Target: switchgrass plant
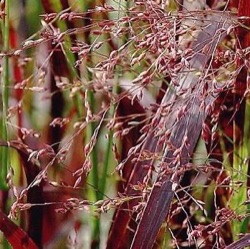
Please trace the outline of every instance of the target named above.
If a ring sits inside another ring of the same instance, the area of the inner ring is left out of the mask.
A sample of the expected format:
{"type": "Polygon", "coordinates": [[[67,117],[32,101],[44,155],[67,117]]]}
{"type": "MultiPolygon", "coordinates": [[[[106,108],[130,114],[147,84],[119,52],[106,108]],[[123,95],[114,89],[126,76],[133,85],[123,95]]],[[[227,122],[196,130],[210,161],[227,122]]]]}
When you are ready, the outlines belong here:
{"type": "Polygon", "coordinates": [[[142,1],[138,0],[116,1],[82,1],[48,0],[34,1],[30,7],[31,1],[19,2],[8,0],[1,2],[1,45],[1,92],[2,100],[1,131],[1,171],[0,179],[1,195],[0,230],[13,248],[238,248],[248,245],[249,167],[249,103],[248,74],[249,40],[248,36],[250,11],[246,0],[232,1],[195,1],[191,4],[187,1],[142,1]]]}

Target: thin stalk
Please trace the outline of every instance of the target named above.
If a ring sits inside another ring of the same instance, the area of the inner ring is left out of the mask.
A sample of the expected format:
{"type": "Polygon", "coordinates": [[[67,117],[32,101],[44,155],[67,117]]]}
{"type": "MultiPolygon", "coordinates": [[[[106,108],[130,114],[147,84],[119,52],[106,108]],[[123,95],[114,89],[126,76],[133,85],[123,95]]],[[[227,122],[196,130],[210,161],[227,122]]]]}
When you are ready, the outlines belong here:
{"type": "MultiPolygon", "coordinates": [[[[1,136],[4,141],[8,140],[7,114],[8,110],[9,94],[9,59],[7,55],[3,58],[3,69],[1,85],[2,89],[2,108],[1,131],[1,136]]],[[[9,189],[8,188],[6,181],[7,173],[9,165],[9,157],[8,148],[6,147],[0,147],[1,151],[0,155],[1,155],[0,178],[0,189],[5,190],[9,189]]],[[[5,11],[4,20],[2,28],[3,40],[3,49],[6,54],[8,53],[9,49],[9,35],[10,37],[9,30],[9,12],[10,4],[9,0],[5,0],[5,11]]],[[[5,239],[4,238],[3,244],[4,248],[9,249],[7,248],[11,248],[7,240],[5,239]]],[[[4,203],[5,207],[4,206],[5,210],[7,207],[6,203],[4,203]]]]}
{"type": "MultiPolygon", "coordinates": [[[[237,144],[236,140],[238,137],[237,130],[238,128],[236,122],[234,125],[234,154],[233,165],[232,180],[233,184],[242,183],[238,188],[237,185],[233,186],[234,191],[230,202],[231,208],[239,214],[245,214],[247,206],[243,204],[246,200],[247,186],[247,178],[248,162],[247,158],[249,153],[247,146],[249,143],[248,139],[246,139],[246,132],[249,136],[249,131],[246,129],[249,129],[249,121],[247,120],[247,116],[249,119],[249,114],[250,108],[246,106],[246,111],[249,113],[245,116],[244,125],[244,133],[242,137],[242,144],[237,144]]],[[[241,222],[243,221],[234,220],[232,222],[232,230],[234,241],[238,236],[245,225],[241,222]]]]}
{"type": "MultiPolygon", "coordinates": [[[[73,55],[69,50],[68,47],[66,49],[62,44],[62,48],[69,67],[70,72],[71,76],[71,78],[78,76],[78,74],[74,67],[75,59],[73,55]]],[[[82,103],[81,94],[78,92],[76,92],[73,97],[74,104],[76,108],[77,112],[78,119],[83,117],[83,107],[82,103]]],[[[67,43],[71,45],[71,40],[67,37],[66,39],[67,43]]]]}
{"type": "MultiPolygon", "coordinates": [[[[72,43],[70,37],[66,36],[65,35],[64,41],[60,46],[64,55],[66,59],[67,63],[70,73],[70,78],[73,79],[74,77],[78,77],[78,73],[74,66],[75,60],[75,58],[73,54],[70,50],[70,48],[72,45],[72,43]]],[[[81,99],[79,91],[74,95],[73,100],[76,107],[77,113],[77,115],[80,119],[83,115],[83,111],[81,99]]],[[[56,22],[58,23],[57,24],[61,31],[66,30],[67,30],[67,26],[65,21],[60,20],[56,22]]],[[[61,5],[55,7],[60,11],[63,11],[61,3],[57,3],[61,5]]]]}
{"type": "MultiPolygon", "coordinates": [[[[108,134],[108,140],[105,154],[104,159],[103,169],[99,188],[102,195],[101,198],[105,197],[104,196],[105,190],[106,189],[107,175],[108,168],[110,161],[110,156],[112,148],[113,132],[113,130],[111,129],[108,134]]],[[[114,85],[112,89],[112,93],[113,95],[117,94],[118,90],[118,84],[120,72],[121,71],[118,67],[117,69],[117,73],[115,74],[115,78],[114,85]]],[[[116,107],[114,104],[110,103],[109,117],[112,118],[114,117],[115,113],[116,107]]],[[[121,42],[118,42],[118,47],[120,47],[124,44],[125,44],[128,38],[126,34],[125,34],[121,42]]],[[[121,10],[121,6],[119,3],[118,10],[118,15],[117,19],[121,18],[120,17],[121,10]]],[[[128,11],[129,7],[129,1],[126,2],[126,7],[125,7],[128,11]]]]}
{"type": "MultiPolygon", "coordinates": [[[[234,207],[240,215],[247,213],[247,207],[248,206],[244,205],[247,198],[248,179],[249,155],[249,130],[250,126],[249,121],[250,108],[249,103],[249,93],[245,100],[245,104],[244,109],[239,108],[238,112],[238,116],[236,112],[236,117],[238,120],[235,119],[235,125],[234,144],[236,148],[234,158],[236,158],[235,162],[234,167],[237,171],[235,174],[236,178],[233,177],[233,181],[241,182],[241,184],[234,193],[233,197],[234,203],[234,207]],[[241,117],[244,117],[244,124],[241,122],[241,117]],[[243,130],[243,135],[239,131],[237,135],[237,130],[243,130]],[[239,140],[243,142],[239,144],[239,140]],[[237,127],[237,122],[238,124],[239,127],[237,127]],[[244,110],[244,116],[243,114],[242,114],[244,110]]],[[[249,74],[247,68],[243,68],[240,72],[236,80],[234,88],[235,88],[237,94],[237,90],[241,94],[242,90],[246,91],[249,74]],[[246,84],[242,85],[242,79],[245,79],[245,83],[246,84]]],[[[239,27],[237,31],[239,39],[236,45],[236,48],[244,49],[249,47],[250,43],[247,30],[245,28],[239,27]]],[[[249,1],[245,0],[238,0],[238,17],[250,17],[249,1]]],[[[236,220],[233,223],[233,232],[234,240],[237,238],[241,231],[248,231],[246,224],[236,220]]],[[[239,97],[236,93],[235,97],[236,103],[235,101],[234,106],[236,106],[244,95],[239,97]]],[[[242,62],[241,60],[238,60],[238,66],[240,66],[242,62]]],[[[249,27],[249,19],[245,24],[249,27]]]]}
{"type": "MultiPolygon", "coordinates": [[[[99,190],[98,185],[99,180],[98,163],[98,155],[96,146],[94,146],[92,152],[91,151],[92,169],[92,176],[93,184],[95,191],[95,196],[96,200],[99,200],[100,196],[100,193],[97,191],[95,190],[99,190]]],[[[96,126],[94,122],[90,122],[90,123],[87,128],[87,138],[86,136],[87,142],[89,142],[95,130],[96,126]]],[[[87,96],[89,104],[92,109],[91,111],[94,112],[95,100],[93,91],[91,89],[87,92],[87,96]]],[[[93,78],[93,77],[92,73],[88,70],[87,71],[87,78],[88,82],[92,82],[93,78]]],[[[86,1],[84,8],[84,9],[88,10],[89,9],[91,4],[90,3],[89,1],[86,1]]],[[[85,38],[87,44],[91,44],[91,39],[89,35],[85,38]]],[[[91,59],[91,54],[90,57],[91,59]]]]}
{"type": "MultiPolygon", "coordinates": [[[[1,86],[2,88],[2,109],[1,130],[1,137],[4,141],[8,140],[7,119],[8,106],[9,98],[9,60],[8,56],[3,57],[3,69],[1,86]]],[[[8,150],[6,147],[2,147],[1,150],[1,157],[0,178],[0,189],[4,189],[5,190],[7,189],[6,178],[8,169],[9,161],[8,150]]],[[[2,28],[3,40],[3,50],[7,53],[9,49],[9,0],[5,0],[5,14],[2,28]]]]}
{"type": "MultiPolygon", "coordinates": [[[[95,145],[92,150],[91,155],[90,154],[92,165],[92,169],[90,173],[90,176],[94,191],[94,200],[96,201],[101,199],[102,195],[99,190],[99,180],[98,159],[98,155],[97,146],[95,145]]],[[[100,247],[100,218],[95,216],[94,215],[92,226],[93,224],[91,247],[93,249],[99,249],[100,247]]],[[[96,126],[94,122],[90,122],[86,129],[86,143],[87,143],[91,140],[92,136],[94,133],[96,126]]],[[[93,90],[92,92],[91,90],[87,92],[87,100],[88,102],[92,112],[94,112],[95,100],[93,90]]],[[[83,9],[86,11],[90,8],[91,2],[92,1],[84,1],[83,9]]],[[[88,82],[92,82],[93,77],[92,73],[88,70],[87,71],[87,80],[88,82]]],[[[90,44],[91,43],[91,39],[89,35],[88,34],[85,38],[85,43],[90,44]]]]}
{"type": "MultiPolygon", "coordinates": [[[[103,199],[106,191],[107,175],[108,168],[110,163],[110,157],[112,148],[113,134],[113,130],[111,129],[108,133],[108,141],[106,145],[106,150],[104,156],[103,168],[102,171],[101,178],[99,178],[99,175],[98,168],[95,168],[93,163],[93,180],[101,179],[99,184],[99,180],[94,187],[99,190],[96,194],[97,198],[97,200],[103,199]]],[[[115,79],[114,84],[112,90],[112,94],[117,94],[119,86],[118,82],[119,80],[120,70],[118,67],[115,75],[115,79]]],[[[95,242],[97,234],[99,237],[100,231],[100,222],[98,218],[97,218],[95,223],[94,226],[94,240],[95,242]]],[[[116,109],[116,105],[112,103],[112,100],[110,103],[110,107],[108,115],[108,118],[113,118],[115,114],[116,109]]],[[[123,39],[118,46],[119,47],[126,42],[127,39],[126,34],[123,39]]],[[[121,5],[119,3],[118,18],[119,19],[120,17],[121,5]]],[[[95,245],[92,245],[92,248],[99,248],[96,243],[95,245]]],[[[127,1],[127,10],[129,5],[127,1]]],[[[93,94],[92,91],[90,94],[94,95],[93,94]]],[[[91,103],[92,107],[94,103],[91,103]]],[[[93,150],[93,154],[94,156],[94,152],[93,150]]]]}
{"type": "MultiPolygon", "coordinates": [[[[102,196],[102,195],[99,190],[99,180],[98,159],[98,155],[96,146],[94,146],[92,151],[91,154],[92,168],[91,172],[92,180],[92,184],[94,188],[95,201],[100,200],[102,196]]],[[[92,239],[92,243],[91,248],[94,249],[98,249],[100,245],[100,221],[99,217],[94,217],[93,226],[92,239]]],[[[88,126],[86,132],[86,139],[88,143],[90,141],[95,129],[95,125],[92,121],[88,126]]],[[[88,91],[88,100],[92,108],[95,104],[94,95],[92,91],[88,91]]],[[[92,75],[90,72],[89,75],[89,81],[92,77],[92,75]]]]}
{"type": "MultiPolygon", "coordinates": [[[[92,181],[95,190],[99,190],[99,179],[98,160],[98,155],[96,146],[94,146],[91,154],[92,168],[92,181]]],[[[87,128],[87,141],[90,141],[96,127],[94,122],[91,122],[87,128]]],[[[91,107],[93,108],[95,105],[94,93],[90,90],[89,92],[88,90],[88,96],[87,96],[91,107]]],[[[100,191],[95,191],[95,198],[96,200],[100,200],[101,194],[98,192],[100,191]]],[[[92,75],[89,74],[89,80],[91,80],[92,76],[92,75]]]]}
{"type": "MultiPolygon", "coordinates": [[[[105,154],[104,159],[103,169],[101,178],[100,183],[99,189],[102,196],[101,195],[101,199],[103,199],[106,187],[107,178],[107,174],[108,168],[110,161],[110,156],[112,148],[113,134],[113,130],[111,129],[108,134],[108,140],[105,154]]],[[[118,91],[118,83],[119,71],[118,71],[115,77],[116,77],[114,85],[112,91],[113,94],[116,94],[118,91]]],[[[115,113],[116,107],[114,104],[110,103],[109,117],[112,118],[114,117],[115,113]]]]}
{"type": "MultiPolygon", "coordinates": [[[[243,143],[243,147],[245,152],[244,157],[244,163],[243,167],[245,167],[246,172],[245,176],[245,180],[244,184],[247,185],[247,173],[249,165],[250,151],[250,119],[249,121],[250,115],[250,96],[247,96],[246,103],[245,113],[244,128],[243,143]]],[[[249,220],[250,220],[248,216],[241,224],[241,228],[240,232],[242,233],[246,233],[248,229],[249,220]]],[[[247,187],[249,186],[245,186],[244,189],[243,197],[246,198],[247,194],[247,187]]],[[[246,211],[249,210],[250,206],[249,203],[246,208],[246,211]]]]}

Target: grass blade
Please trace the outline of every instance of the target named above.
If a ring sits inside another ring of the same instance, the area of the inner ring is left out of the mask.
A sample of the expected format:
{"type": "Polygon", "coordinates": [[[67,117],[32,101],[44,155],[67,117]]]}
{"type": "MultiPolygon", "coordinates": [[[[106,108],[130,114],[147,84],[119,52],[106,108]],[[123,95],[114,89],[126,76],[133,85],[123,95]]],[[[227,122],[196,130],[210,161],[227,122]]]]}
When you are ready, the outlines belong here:
{"type": "Polygon", "coordinates": [[[13,222],[1,211],[0,212],[0,227],[1,233],[2,231],[4,235],[12,246],[13,248],[18,249],[38,249],[38,248],[28,235],[19,227],[13,222]]]}
{"type": "MultiPolygon", "coordinates": [[[[172,115],[167,117],[168,121],[160,120],[159,123],[165,123],[170,130],[172,126],[169,142],[178,151],[166,150],[163,154],[163,162],[167,164],[169,168],[175,168],[174,172],[178,172],[184,164],[188,163],[198,139],[204,121],[206,116],[205,110],[200,110],[201,100],[195,97],[186,105],[186,111],[180,119],[176,114],[176,112],[172,112],[172,115]],[[189,145],[185,146],[185,141],[189,141],[189,145]]],[[[131,247],[132,249],[141,248],[152,248],[154,242],[161,225],[169,210],[170,205],[174,195],[174,192],[181,178],[178,174],[173,173],[171,174],[160,174],[155,183],[148,199],[140,221],[131,247]]],[[[213,54],[216,47],[223,35],[216,36],[217,29],[227,28],[227,21],[215,16],[211,16],[208,20],[211,26],[206,26],[199,34],[196,42],[193,46],[193,50],[201,51],[206,45],[208,49],[206,54],[196,54],[192,59],[190,63],[195,70],[196,71],[204,70],[205,65],[213,54]]],[[[183,89],[193,88],[194,94],[199,96],[203,83],[193,72],[185,73],[185,68],[180,74],[180,86],[179,90],[183,89]]],[[[173,97],[170,91],[165,94],[161,104],[165,104],[173,97]]],[[[204,100],[207,105],[211,104],[215,100],[215,96],[207,95],[206,99],[204,100]]],[[[174,101],[173,110],[176,110],[175,106],[182,106],[183,104],[181,99],[174,101]]]]}

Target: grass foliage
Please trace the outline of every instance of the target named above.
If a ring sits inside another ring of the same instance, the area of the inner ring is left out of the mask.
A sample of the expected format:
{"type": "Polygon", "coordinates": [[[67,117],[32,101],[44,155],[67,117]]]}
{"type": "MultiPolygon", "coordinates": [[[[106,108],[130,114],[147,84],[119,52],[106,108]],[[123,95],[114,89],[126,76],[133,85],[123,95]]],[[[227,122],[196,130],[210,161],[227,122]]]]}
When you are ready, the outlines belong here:
{"type": "Polygon", "coordinates": [[[24,1],[6,0],[0,2],[1,44],[1,58],[0,204],[0,224],[2,248],[101,248],[242,248],[249,245],[249,203],[250,198],[249,163],[250,152],[249,119],[249,46],[250,8],[247,0],[232,1],[218,0],[197,1],[177,0],[118,0],[101,1],[95,0],[28,0],[24,1]]]}

